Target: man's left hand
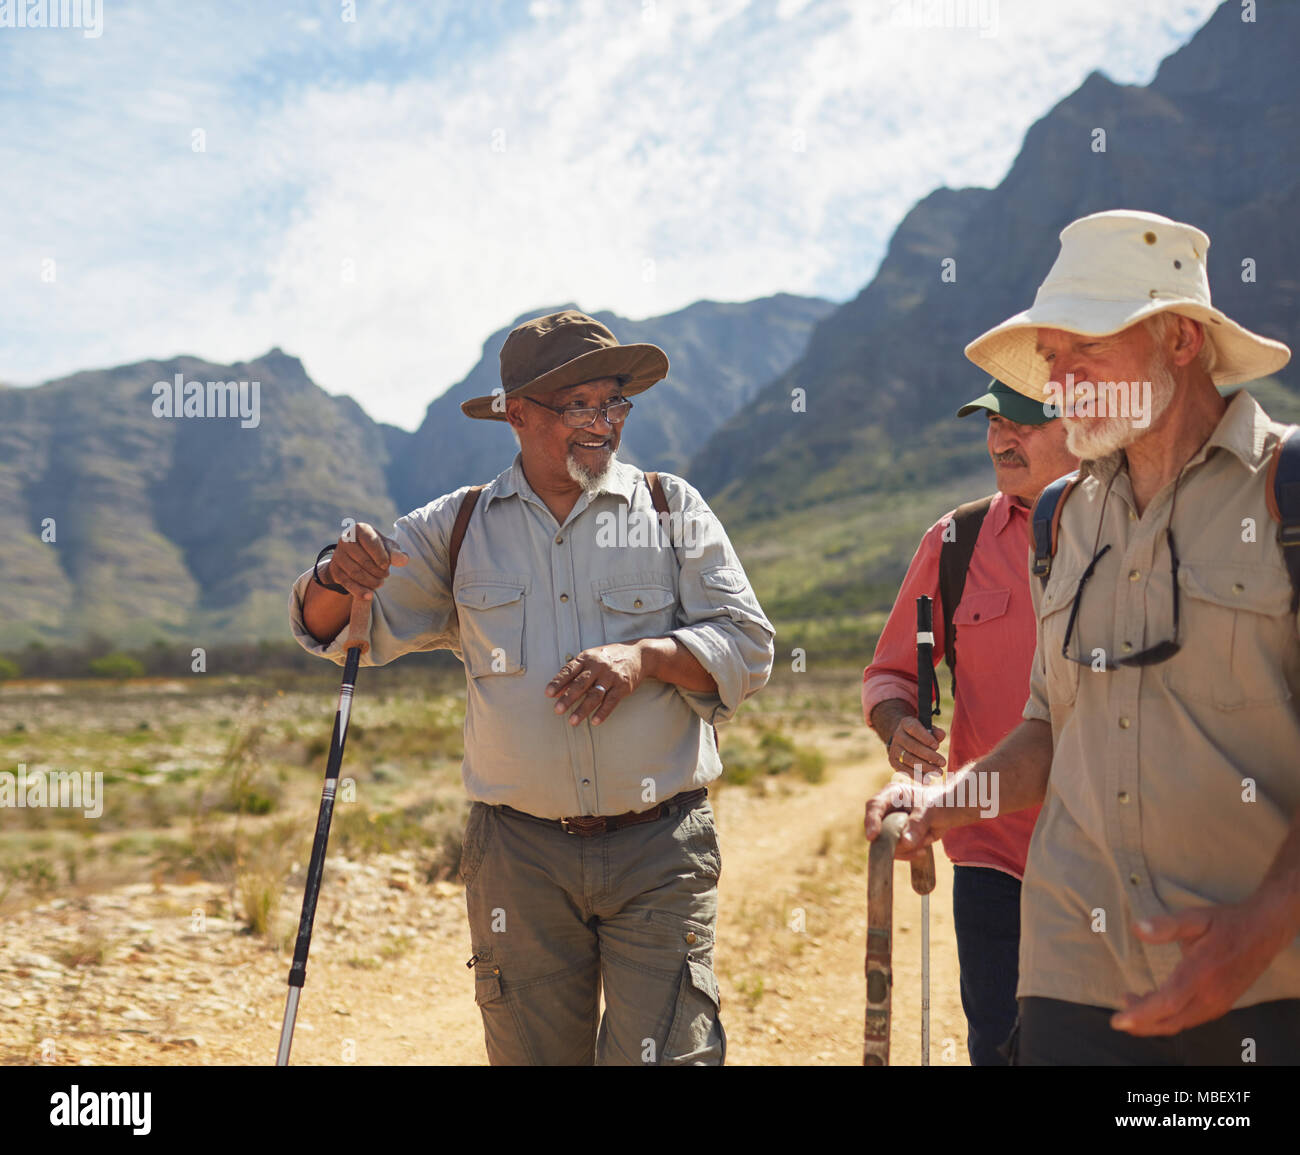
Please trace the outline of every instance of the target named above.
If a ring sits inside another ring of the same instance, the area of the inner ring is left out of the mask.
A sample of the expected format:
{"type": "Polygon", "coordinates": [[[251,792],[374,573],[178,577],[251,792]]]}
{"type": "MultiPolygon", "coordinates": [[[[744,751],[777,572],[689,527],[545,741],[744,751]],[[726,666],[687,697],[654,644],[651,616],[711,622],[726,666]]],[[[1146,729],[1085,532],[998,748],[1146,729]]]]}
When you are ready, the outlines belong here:
{"type": "Polygon", "coordinates": [[[613,711],[616,706],[639,686],[646,674],[642,648],[635,644],[610,644],[584,650],[564,665],[546,687],[546,696],[556,698],[555,713],[562,714],[573,708],[569,721],[573,726],[588,718],[596,726],[613,711]]]}
{"type": "Polygon", "coordinates": [[[1267,912],[1249,903],[1194,908],[1173,916],[1160,916],[1135,924],[1135,932],[1142,941],[1155,944],[1178,942],[1184,957],[1164,984],[1144,997],[1126,993],[1126,1009],[1112,1016],[1111,1026],[1137,1036],[1168,1036],[1221,1017],[1255,981],[1287,943],[1285,921],[1270,917],[1267,912]]]}

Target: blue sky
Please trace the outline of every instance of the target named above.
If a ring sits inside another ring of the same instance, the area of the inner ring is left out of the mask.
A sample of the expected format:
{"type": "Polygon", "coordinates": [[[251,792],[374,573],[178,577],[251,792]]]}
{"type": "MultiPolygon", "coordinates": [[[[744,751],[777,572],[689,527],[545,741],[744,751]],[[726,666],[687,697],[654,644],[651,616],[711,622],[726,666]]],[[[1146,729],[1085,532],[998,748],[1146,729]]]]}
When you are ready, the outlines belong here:
{"type": "Polygon", "coordinates": [[[936,186],[997,185],[1031,124],[1098,67],[1120,83],[1148,83],[1159,63],[1208,19],[1216,0],[672,0],[471,2],[103,0],[100,36],[71,28],[0,28],[0,381],[28,385],[82,369],[189,353],[221,362],[251,358],[279,344],[328,391],[353,395],[375,418],[413,428],[430,400],[469,371],[489,334],[521,313],[568,301],[637,318],[670,312],[700,298],[741,300],[785,290],[847,300],[870,279],[894,228],[912,204],[936,186]]]}

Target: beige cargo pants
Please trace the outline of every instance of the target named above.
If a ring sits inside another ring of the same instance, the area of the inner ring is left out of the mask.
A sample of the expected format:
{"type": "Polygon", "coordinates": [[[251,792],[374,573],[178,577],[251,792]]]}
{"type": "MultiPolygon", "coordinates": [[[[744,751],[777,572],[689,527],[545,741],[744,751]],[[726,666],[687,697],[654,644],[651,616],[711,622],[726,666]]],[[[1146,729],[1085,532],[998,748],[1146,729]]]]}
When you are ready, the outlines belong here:
{"type": "Polygon", "coordinates": [[[719,994],[712,964],[720,858],[711,805],[705,800],[655,820],[588,837],[566,833],[557,825],[504,808],[473,803],[466,827],[461,865],[471,933],[476,999],[482,1015],[489,1061],[498,1065],[722,1065],[727,1041],[719,1016],[719,994]],[[606,1011],[598,1015],[602,989],[606,1011]]]}

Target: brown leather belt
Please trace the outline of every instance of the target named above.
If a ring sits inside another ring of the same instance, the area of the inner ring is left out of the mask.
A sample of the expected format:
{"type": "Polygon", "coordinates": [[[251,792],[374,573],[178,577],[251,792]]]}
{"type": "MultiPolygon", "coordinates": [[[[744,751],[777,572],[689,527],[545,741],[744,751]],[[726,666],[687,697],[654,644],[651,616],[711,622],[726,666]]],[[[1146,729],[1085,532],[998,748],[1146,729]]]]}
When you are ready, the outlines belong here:
{"type": "MultiPolygon", "coordinates": [[[[612,832],[627,826],[655,821],[687,807],[691,806],[707,797],[707,788],[702,787],[693,790],[680,793],[647,811],[637,812],[631,811],[612,816],[580,816],[557,819],[541,819],[531,815],[524,815],[535,820],[557,825],[566,833],[583,837],[587,837],[612,832]]],[[[520,814],[525,813],[503,805],[502,809],[520,814]]]]}

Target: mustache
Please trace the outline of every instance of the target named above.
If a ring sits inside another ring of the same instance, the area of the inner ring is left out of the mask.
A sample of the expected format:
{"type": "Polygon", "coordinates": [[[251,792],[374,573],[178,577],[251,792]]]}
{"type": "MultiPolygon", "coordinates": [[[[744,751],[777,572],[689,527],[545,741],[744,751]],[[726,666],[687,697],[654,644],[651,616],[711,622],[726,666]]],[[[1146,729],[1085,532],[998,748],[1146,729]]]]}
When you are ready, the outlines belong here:
{"type": "Polygon", "coordinates": [[[1013,451],[1002,454],[993,454],[993,460],[995,464],[1015,464],[1027,466],[1027,461],[1020,455],[1013,451]]]}

